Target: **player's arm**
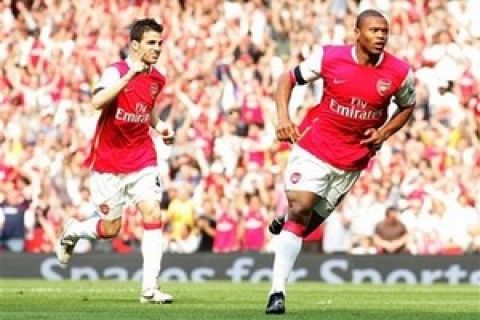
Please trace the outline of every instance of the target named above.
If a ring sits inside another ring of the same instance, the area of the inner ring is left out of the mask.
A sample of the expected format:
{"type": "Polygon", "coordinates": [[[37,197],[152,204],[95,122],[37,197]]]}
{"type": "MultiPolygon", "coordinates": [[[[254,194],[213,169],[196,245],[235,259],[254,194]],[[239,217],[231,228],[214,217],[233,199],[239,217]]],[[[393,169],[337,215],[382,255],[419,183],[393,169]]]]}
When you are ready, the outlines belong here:
{"type": "Polygon", "coordinates": [[[116,68],[112,67],[107,68],[104,73],[103,73],[99,82],[95,89],[92,92],[92,105],[96,110],[100,110],[111,103],[122,89],[125,88],[129,81],[137,74],[145,70],[146,66],[143,62],[139,61],[135,61],[132,66],[126,74],[122,78],[119,72],[116,68]]]}
{"type": "Polygon", "coordinates": [[[405,125],[412,115],[415,104],[416,98],[415,88],[414,83],[415,79],[412,70],[409,71],[402,85],[395,95],[394,100],[399,107],[391,118],[380,130],[385,137],[386,140],[405,125]]]}
{"type": "Polygon", "coordinates": [[[160,119],[159,112],[160,112],[159,108],[155,107],[154,107],[151,112],[151,118],[150,116],[151,121],[150,125],[161,135],[163,140],[165,144],[169,145],[173,143],[174,139],[174,132],[170,125],[166,122],[160,119]]]}
{"type": "Polygon", "coordinates": [[[317,50],[317,51],[293,69],[287,72],[284,72],[279,78],[275,94],[275,98],[277,109],[277,126],[276,131],[278,140],[283,141],[287,141],[293,143],[297,141],[300,136],[298,129],[290,118],[288,108],[289,102],[293,88],[297,85],[303,85],[309,82],[313,82],[321,77],[321,63],[323,55],[323,50],[317,50]]]}
{"type": "Polygon", "coordinates": [[[381,128],[377,129],[372,128],[367,130],[365,133],[366,139],[360,142],[362,143],[360,144],[369,145],[376,149],[380,148],[382,143],[405,125],[412,115],[415,104],[415,99],[416,97],[414,83],[414,76],[412,71],[410,69],[400,89],[395,93],[394,98],[395,103],[398,105],[398,108],[387,123],[384,124],[381,128]]]}

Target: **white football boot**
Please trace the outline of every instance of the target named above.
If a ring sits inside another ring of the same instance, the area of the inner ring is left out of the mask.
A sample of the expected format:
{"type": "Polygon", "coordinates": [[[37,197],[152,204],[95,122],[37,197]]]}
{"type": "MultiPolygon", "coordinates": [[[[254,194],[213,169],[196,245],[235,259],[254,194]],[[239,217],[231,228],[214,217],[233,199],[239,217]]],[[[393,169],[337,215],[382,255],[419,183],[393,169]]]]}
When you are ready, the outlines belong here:
{"type": "Polygon", "coordinates": [[[147,289],[142,292],[140,299],[140,303],[144,304],[148,303],[163,304],[169,304],[173,302],[173,297],[169,294],[159,291],[161,290],[155,289],[147,289]]]}
{"type": "Polygon", "coordinates": [[[62,234],[56,245],[55,249],[57,258],[60,263],[64,264],[64,265],[68,263],[73,253],[74,248],[79,239],[70,236],[66,236],[66,232],[71,224],[76,221],[72,218],[67,221],[64,225],[62,234]]]}

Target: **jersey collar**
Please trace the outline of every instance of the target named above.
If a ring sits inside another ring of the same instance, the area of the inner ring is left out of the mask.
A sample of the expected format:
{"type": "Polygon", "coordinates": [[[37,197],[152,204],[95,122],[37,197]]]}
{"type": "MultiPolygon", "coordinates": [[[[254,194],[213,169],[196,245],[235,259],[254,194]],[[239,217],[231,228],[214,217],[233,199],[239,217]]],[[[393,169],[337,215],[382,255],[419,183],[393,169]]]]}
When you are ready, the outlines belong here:
{"type": "MultiPolygon", "coordinates": [[[[353,60],[358,64],[359,64],[358,59],[356,55],[355,48],[357,46],[353,45],[351,49],[351,55],[353,60]]],[[[374,67],[378,67],[382,62],[384,58],[384,52],[382,52],[377,62],[374,67]]]]}

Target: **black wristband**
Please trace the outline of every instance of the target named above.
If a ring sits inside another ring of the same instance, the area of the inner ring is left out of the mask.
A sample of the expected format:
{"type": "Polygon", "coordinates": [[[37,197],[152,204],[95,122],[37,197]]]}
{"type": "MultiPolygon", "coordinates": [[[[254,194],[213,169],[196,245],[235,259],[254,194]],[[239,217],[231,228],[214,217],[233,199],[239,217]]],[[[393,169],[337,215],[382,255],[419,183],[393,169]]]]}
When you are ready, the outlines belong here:
{"type": "Polygon", "coordinates": [[[294,76],[297,84],[302,85],[306,84],[308,82],[302,77],[299,66],[296,66],[294,69],[294,76]]]}

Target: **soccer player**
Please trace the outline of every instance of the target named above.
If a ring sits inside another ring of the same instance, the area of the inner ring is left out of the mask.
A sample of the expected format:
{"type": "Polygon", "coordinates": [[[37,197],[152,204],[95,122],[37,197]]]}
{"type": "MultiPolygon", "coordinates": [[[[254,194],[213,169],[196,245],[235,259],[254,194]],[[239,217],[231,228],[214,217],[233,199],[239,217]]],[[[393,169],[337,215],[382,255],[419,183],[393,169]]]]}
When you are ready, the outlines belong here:
{"type": "Polygon", "coordinates": [[[59,261],[64,264],[68,263],[78,239],[105,239],[114,237],[120,231],[122,211],[127,200],[135,203],[143,218],[144,229],[141,250],[143,258],[143,276],[140,303],[170,303],[173,299],[171,295],[161,292],[158,288],[157,282],[163,250],[163,238],[160,206],[161,192],[160,187],[157,183],[157,158],[153,141],[149,133],[150,126],[158,131],[167,145],[173,143],[173,130],[158,118],[158,111],[154,108],[155,100],[165,84],[165,77],[154,68],[161,51],[163,26],[152,19],[137,20],[132,26],[130,33],[130,54],[126,59],[115,63],[105,70],[93,92],[92,103],[94,108],[101,111],[87,163],[91,166],[91,194],[92,200],[97,209],[98,216],[83,221],[69,220],[64,226],[56,251],[59,261]]]}
{"type": "Polygon", "coordinates": [[[384,51],[388,36],[388,21],[379,11],[367,10],[359,14],[355,22],[355,45],[324,46],[289,72],[284,73],[279,79],[275,95],[278,121],[276,131],[278,140],[294,143],[285,172],[285,184],[289,206],[288,218],[273,221],[270,230],[279,234],[276,244],[271,291],[266,309],[266,314],[281,314],[285,312],[285,282],[302,247],[302,239],[326,219],[352,186],[384,141],[406,124],[412,113],[415,101],[414,79],[410,67],[404,62],[384,51]],[[320,79],[324,80],[324,92],[321,102],[309,110],[298,128],[288,117],[288,104],[293,87],[320,79]],[[387,110],[392,98],[399,107],[388,121],[387,110]]]}

